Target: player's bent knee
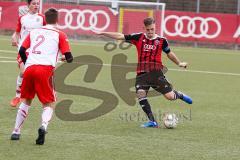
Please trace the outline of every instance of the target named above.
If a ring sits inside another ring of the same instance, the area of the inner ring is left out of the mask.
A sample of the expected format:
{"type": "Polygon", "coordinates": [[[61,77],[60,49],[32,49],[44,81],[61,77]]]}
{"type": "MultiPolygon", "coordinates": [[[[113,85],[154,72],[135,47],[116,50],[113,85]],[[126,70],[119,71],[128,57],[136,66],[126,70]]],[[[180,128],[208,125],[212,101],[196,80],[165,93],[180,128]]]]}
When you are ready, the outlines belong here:
{"type": "Polygon", "coordinates": [[[23,98],[22,101],[23,103],[29,106],[31,106],[32,100],[33,99],[29,99],[23,98]]]}
{"type": "Polygon", "coordinates": [[[46,107],[50,107],[54,109],[55,109],[55,103],[53,102],[49,103],[42,103],[42,107],[45,108],[46,107]]]}
{"type": "Polygon", "coordinates": [[[137,92],[137,98],[140,98],[138,99],[146,97],[146,91],[142,89],[139,89],[137,92]]]}
{"type": "Polygon", "coordinates": [[[174,100],[175,98],[175,96],[173,92],[169,92],[169,93],[164,94],[164,97],[169,100],[174,100]]]}

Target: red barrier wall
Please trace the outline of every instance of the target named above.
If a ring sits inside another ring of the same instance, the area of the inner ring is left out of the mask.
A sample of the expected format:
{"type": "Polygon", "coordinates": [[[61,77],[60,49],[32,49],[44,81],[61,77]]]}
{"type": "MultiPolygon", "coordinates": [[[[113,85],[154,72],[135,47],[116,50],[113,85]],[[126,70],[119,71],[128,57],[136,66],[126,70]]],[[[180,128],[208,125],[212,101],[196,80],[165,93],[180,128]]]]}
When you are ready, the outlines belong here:
{"type": "MultiPolygon", "coordinates": [[[[164,24],[165,28],[163,33],[169,40],[188,41],[206,42],[215,43],[233,43],[240,44],[240,16],[235,14],[224,14],[202,13],[187,12],[169,11],[165,11],[165,19],[163,23],[161,20],[161,16],[159,16],[160,12],[154,12],[153,14],[157,21],[157,31],[160,32],[160,24],[164,24]]],[[[107,6],[92,6],[90,5],[86,6],[46,4],[44,4],[43,11],[49,7],[54,7],[60,10],[60,15],[59,28],[63,30],[68,34],[73,35],[89,35],[94,34],[89,30],[93,29],[109,31],[122,31],[125,33],[142,32],[141,22],[142,24],[143,15],[149,15],[149,13],[145,11],[124,11],[121,18],[120,14],[115,14],[107,6]],[[119,23],[122,18],[123,23],[119,23]]],[[[0,2],[0,30],[14,30],[18,15],[18,7],[26,3],[14,2],[0,2]]]]}

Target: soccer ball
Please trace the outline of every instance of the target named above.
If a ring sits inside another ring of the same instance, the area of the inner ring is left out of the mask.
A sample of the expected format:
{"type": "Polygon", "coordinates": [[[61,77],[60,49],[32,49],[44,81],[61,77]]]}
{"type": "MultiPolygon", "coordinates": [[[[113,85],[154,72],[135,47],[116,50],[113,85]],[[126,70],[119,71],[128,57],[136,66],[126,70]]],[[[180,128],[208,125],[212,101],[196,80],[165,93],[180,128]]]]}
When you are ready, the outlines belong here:
{"type": "Polygon", "coordinates": [[[177,128],[176,127],[178,122],[178,118],[177,118],[176,114],[172,113],[165,113],[163,117],[163,122],[165,127],[169,129],[177,128]]]}

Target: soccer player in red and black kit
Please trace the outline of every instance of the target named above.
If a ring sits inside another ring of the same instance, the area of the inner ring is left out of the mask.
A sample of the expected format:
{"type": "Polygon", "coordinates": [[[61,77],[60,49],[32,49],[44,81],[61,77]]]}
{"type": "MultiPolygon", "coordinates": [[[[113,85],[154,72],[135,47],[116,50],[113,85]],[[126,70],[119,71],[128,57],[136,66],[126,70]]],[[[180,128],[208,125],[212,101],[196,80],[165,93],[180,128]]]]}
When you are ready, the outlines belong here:
{"type": "Polygon", "coordinates": [[[166,53],[168,58],[180,67],[187,68],[187,62],[181,62],[177,57],[170,49],[167,42],[166,38],[158,36],[155,32],[155,20],[151,17],[144,19],[144,23],[145,33],[140,33],[125,35],[121,33],[113,32],[101,32],[93,31],[99,35],[103,35],[115,39],[120,40],[124,40],[131,43],[131,44],[135,45],[138,53],[138,61],[136,81],[135,88],[136,86],[136,92],[138,99],[139,103],[143,110],[149,118],[149,122],[144,123],[141,127],[152,127],[157,128],[158,124],[155,120],[152,112],[151,107],[147,99],[147,94],[150,88],[151,87],[157,91],[163,94],[165,98],[169,100],[173,100],[180,99],[184,101],[189,104],[192,104],[192,99],[188,96],[178,91],[174,90],[163,74],[162,69],[163,69],[162,58],[162,51],[166,53]]]}

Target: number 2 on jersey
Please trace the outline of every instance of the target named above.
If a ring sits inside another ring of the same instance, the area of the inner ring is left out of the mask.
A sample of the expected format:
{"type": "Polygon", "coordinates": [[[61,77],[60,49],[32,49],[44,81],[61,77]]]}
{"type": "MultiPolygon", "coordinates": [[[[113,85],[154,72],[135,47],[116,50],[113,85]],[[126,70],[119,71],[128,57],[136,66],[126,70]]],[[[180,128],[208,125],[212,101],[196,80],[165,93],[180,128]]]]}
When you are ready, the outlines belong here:
{"type": "Polygon", "coordinates": [[[43,35],[39,35],[36,39],[37,43],[36,44],[33,48],[32,53],[37,54],[41,54],[41,51],[37,50],[38,47],[45,41],[45,37],[43,35]]]}

